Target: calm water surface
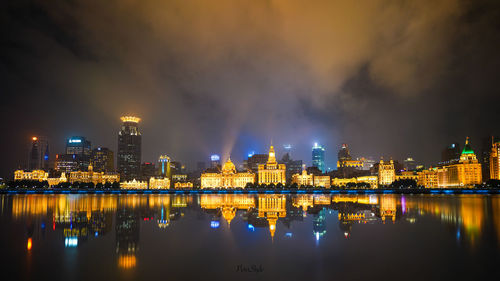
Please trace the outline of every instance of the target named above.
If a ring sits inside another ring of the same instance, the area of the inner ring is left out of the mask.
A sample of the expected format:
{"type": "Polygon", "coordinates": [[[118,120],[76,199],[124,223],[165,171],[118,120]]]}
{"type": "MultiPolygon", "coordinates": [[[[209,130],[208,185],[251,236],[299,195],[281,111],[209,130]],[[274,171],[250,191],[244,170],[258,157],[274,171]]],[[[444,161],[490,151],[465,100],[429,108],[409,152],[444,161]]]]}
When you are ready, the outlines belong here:
{"type": "Polygon", "coordinates": [[[2,252],[1,273],[5,280],[285,280],[497,280],[500,266],[500,196],[415,195],[411,196],[385,195],[199,195],[5,195],[0,197],[0,248],[2,252]]]}

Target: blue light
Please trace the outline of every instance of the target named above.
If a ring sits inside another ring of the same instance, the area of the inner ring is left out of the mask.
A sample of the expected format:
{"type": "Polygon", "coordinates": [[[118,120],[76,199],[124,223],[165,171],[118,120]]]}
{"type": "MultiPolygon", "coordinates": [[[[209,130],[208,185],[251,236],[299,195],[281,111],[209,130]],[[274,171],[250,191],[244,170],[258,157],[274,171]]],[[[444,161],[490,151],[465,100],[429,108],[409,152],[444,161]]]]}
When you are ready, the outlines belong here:
{"type": "Polygon", "coordinates": [[[65,240],[65,247],[76,247],[78,244],[78,238],[76,237],[66,237],[65,240]]]}
{"type": "Polygon", "coordinates": [[[255,152],[254,151],[250,151],[252,152],[248,153],[248,158],[250,158],[255,155],[255,152]]]}
{"type": "Polygon", "coordinates": [[[219,161],[220,160],[220,156],[216,154],[212,154],[210,158],[211,158],[211,161],[219,161]]]}
{"type": "Polygon", "coordinates": [[[44,229],[45,229],[45,223],[41,223],[41,228],[44,229]]]}
{"type": "Polygon", "coordinates": [[[47,155],[46,156],[45,154],[44,159],[46,162],[49,158],[49,156],[47,155]]]}
{"type": "Polygon", "coordinates": [[[98,237],[98,232],[96,230],[95,235],[95,237],[98,237]]]}
{"type": "Polygon", "coordinates": [[[251,231],[254,231],[255,229],[255,228],[252,224],[248,224],[247,228],[251,231]]]}
{"type": "Polygon", "coordinates": [[[294,235],[290,232],[288,232],[284,235],[287,237],[291,237],[294,235]]]}
{"type": "Polygon", "coordinates": [[[220,222],[218,221],[211,221],[210,227],[213,228],[219,228],[220,224],[220,222]]]}
{"type": "Polygon", "coordinates": [[[80,139],[69,139],[69,141],[67,142],[72,143],[80,143],[83,141],[80,139]]]}

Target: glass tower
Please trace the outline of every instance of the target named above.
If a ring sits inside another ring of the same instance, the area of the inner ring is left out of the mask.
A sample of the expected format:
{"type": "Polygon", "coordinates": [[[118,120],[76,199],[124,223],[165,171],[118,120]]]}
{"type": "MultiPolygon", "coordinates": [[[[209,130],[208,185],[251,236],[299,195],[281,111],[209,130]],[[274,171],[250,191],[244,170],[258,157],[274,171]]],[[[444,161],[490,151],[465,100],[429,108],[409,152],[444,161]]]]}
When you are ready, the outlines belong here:
{"type": "Polygon", "coordinates": [[[320,145],[317,144],[319,143],[315,143],[312,149],[312,165],[313,167],[317,167],[320,171],[324,173],[326,171],[325,168],[325,149],[320,145]]]}

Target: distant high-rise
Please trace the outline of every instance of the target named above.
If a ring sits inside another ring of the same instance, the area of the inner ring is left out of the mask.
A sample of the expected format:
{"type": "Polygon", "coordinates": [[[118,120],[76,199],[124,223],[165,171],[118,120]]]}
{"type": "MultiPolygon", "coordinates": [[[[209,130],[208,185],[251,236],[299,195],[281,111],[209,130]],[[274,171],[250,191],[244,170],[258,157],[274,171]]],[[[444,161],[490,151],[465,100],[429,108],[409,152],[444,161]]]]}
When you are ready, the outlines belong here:
{"type": "Polygon", "coordinates": [[[171,170],[171,168],[170,157],[166,155],[160,155],[159,159],[158,160],[159,165],[158,170],[159,170],[158,174],[163,177],[169,178],[170,179],[172,175],[171,170]]]}
{"type": "Polygon", "coordinates": [[[408,157],[408,158],[404,160],[404,164],[403,164],[405,172],[406,171],[412,171],[416,170],[416,163],[414,159],[410,157],[408,157]]]}
{"type": "Polygon", "coordinates": [[[325,149],[317,143],[316,142],[312,148],[312,166],[317,168],[324,173],[325,171],[325,149]]]}
{"type": "Polygon", "coordinates": [[[49,150],[48,141],[43,137],[38,137],[34,136],[32,138],[29,157],[28,168],[30,170],[43,170],[48,171],[49,167],[49,150]]]}
{"type": "Polygon", "coordinates": [[[140,178],[141,156],[141,134],[138,127],[138,123],[140,122],[140,118],[131,116],[121,116],[122,125],[118,135],[118,143],[117,164],[121,179],[125,181],[140,178]]]}
{"type": "Polygon", "coordinates": [[[221,166],[220,157],[219,155],[215,154],[214,154],[210,156],[211,164],[211,168],[216,168],[221,166]]]}
{"type": "Polygon", "coordinates": [[[84,137],[80,136],[74,136],[67,139],[65,153],[60,155],[56,155],[56,170],[66,172],[75,171],[87,171],[91,161],[91,142],[84,137]]]}
{"type": "Polygon", "coordinates": [[[260,164],[264,164],[267,162],[268,158],[268,154],[252,154],[250,157],[250,154],[247,160],[247,168],[253,171],[253,172],[257,172],[258,171],[258,167],[260,164]]]}
{"type": "Polygon", "coordinates": [[[98,147],[92,150],[91,163],[93,167],[93,170],[97,172],[110,172],[114,171],[114,155],[113,151],[108,148],[104,147],[98,147]]]}
{"type": "Polygon", "coordinates": [[[492,145],[490,155],[489,163],[490,175],[490,179],[493,179],[500,180],[500,142],[493,142],[492,145]]]}
{"type": "Polygon", "coordinates": [[[443,162],[458,162],[458,161],[460,158],[461,153],[460,146],[458,143],[452,143],[452,144],[448,146],[443,150],[441,160],[443,162]]]}

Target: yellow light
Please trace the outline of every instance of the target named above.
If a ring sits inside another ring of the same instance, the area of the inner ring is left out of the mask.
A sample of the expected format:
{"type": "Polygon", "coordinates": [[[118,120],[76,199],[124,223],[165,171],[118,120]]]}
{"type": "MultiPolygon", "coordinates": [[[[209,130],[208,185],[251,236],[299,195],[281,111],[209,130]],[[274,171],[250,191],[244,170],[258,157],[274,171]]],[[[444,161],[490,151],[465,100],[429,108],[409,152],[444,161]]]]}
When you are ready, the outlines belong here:
{"type": "Polygon", "coordinates": [[[120,118],[122,122],[128,122],[139,123],[141,119],[137,117],[131,116],[123,116],[120,118]]]}
{"type": "Polygon", "coordinates": [[[32,137],[32,140],[35,141],[37,140],[37,137],[32,137]]]}
{"type": "Polygon", "coordinates": [[[133,255],[129,254],[127,255],[123,255],[119,256],[119,258],[118,263],[119,267],[126,269],[132,268],[136,266],[136,257],[133,255]]]}
{"type": "Polygon", "coordinates": [[[29,252],[32,248],[32,238],[28,238],[27,245],[27,249],[29,252]]]}

